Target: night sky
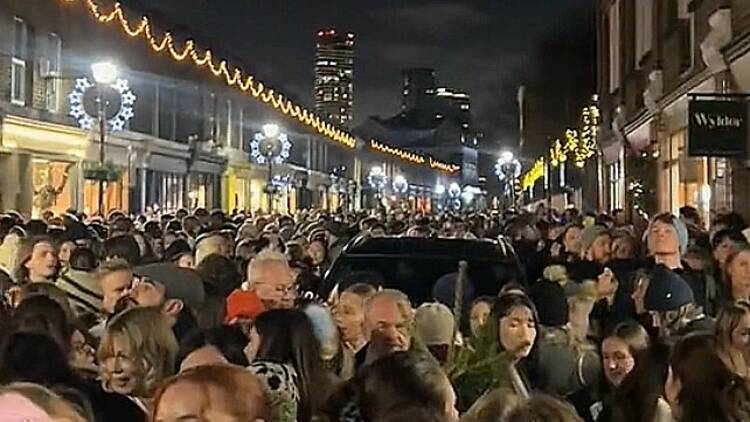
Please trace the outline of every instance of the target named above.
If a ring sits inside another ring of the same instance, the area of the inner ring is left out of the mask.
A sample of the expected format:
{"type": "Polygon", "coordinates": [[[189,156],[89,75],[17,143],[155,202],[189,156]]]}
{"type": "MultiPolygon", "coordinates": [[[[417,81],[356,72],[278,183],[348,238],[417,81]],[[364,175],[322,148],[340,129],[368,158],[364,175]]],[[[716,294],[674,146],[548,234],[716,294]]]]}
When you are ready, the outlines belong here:
{"type": "Polygon", "coordinates": [[[219,43],[221,48],[240,58],[264,81],[306,104],[311,105],[315,35],[319,29],[332,27],[355,32],[357,36],[355,71],[355,121],[360,122],[370,115],[390,116],[399,111],[401,84],[400,70],[409,67],[434,67],[438,75],[438,83],[466,91],[472,95],[476,125],[487,132],[487,145],[514,135],[516,116],[512,113],[516,83],[532,77],[541,70],[536,65],[539,43],[566,31],[576,17],[584,20],[593,14],[593,0],[412,0],[408,1],[378,0],[327,0],[323,1],[287,0],[131,0],[122,2],[146,13],[154,13],[182,29],[194,31],[196,40],[209,40],[207,47],[219,43]]]}

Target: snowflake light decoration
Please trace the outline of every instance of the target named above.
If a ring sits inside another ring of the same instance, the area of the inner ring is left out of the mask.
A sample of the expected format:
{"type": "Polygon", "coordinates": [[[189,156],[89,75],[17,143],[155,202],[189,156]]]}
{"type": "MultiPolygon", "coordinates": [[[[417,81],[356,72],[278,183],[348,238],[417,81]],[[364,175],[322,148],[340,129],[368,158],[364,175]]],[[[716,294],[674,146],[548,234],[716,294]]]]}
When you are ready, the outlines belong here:
{"type": "MultiPolygon", "coordinates": [[[[78,123],[80,128],[84,130],[89,130],[93,129],[97,121],[98,116],[92,116],[85,110],[84,103],[85,96],[89,89],[95,88],[95,84],[84,77],[76,79],[72,92],[68,96],[70,107],[70,111],[69,115],[75,119],[78,123]]],[[[134,105],[136,97],[129,85],[128,81],[124,79],[118,79],[109,86],[120,95],[120,107],[112,118],[107,120],[108,131],[122,131],[128,121],[134,117],[134,105]]]]}
{"type": "Polygon", "coordinates": [[[251,152],[251,156],[256,163],[261,164],[265,164],[270,160],[276,164],[283,164],[290,156],[290,151],[293,145],[285,133],[281,133],[277,136],[272,138],[267,137],[261,132],[255,134],[250,143],[251,152]]]}
{"type": "Polygon", "coordinates": [[[409,187],[409,185],[406,179],[403,175],[398,175],[394,177],[393,184],[392,184],[394,192],[401,194],[406,193],[409,187]]]}
{"type": "Polygon", "coordinates": [[[380,190],[384,188],[387,182],[387,177],[382,167],[378,166],[374,166],[370,171],[367,178],[368,183],[370,187],[380,190]]]}

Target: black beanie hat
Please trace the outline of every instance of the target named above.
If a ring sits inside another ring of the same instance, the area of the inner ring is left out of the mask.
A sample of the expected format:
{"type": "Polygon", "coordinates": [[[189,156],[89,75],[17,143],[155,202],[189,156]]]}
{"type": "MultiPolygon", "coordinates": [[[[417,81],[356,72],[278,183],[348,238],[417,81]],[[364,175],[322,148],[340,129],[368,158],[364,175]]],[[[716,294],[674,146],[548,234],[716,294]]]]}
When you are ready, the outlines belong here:
{"type": "Polygon", "coordinates": [[[539,324],[552,327],[558,327],[566,325],[569,320],[569,308],[565,291],[559,283],[546,280],[541,280],[532,287],[529,295],[538,310],[539,324]]]}

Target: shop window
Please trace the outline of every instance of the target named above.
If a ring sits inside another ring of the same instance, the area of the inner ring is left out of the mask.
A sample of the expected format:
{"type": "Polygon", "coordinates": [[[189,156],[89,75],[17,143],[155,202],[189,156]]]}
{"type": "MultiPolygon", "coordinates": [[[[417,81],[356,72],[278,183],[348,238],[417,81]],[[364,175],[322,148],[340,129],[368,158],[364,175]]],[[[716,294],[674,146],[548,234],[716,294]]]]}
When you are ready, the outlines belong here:
{"type": "Polygon", "coordinates": [[[692,14],[689,19],[681,20],[678,25],[678,29],[680,44],[680,72],[685,73],[691,71],[694,64],[694,49],[695,51],[694,40],[695,36],[694,31],[694,19],[692,14]]]}
{"type": "Polygon", "coordinates": [[[610,209],[622,208],[624,203],[623,196],[623,190],[620,188],[624,185],[623,174],[623,169],[622,162],[619,160],[608,166],[609,198],[609,205],[610,209]]]}
{"type": "Polygon", "coordinates": [[[35,159],[32,163],[33,191],[32,215],[39,217],[44,211],[51,211],[58,215],[62,214],[68,209],[72,207],[71,182],[71,176],[72,163],[35,159]]]}
{"type": "Polygon", "coordinates": [[[610,7],[608,12],[609,26],[609,71],[610,92],[613,92],[620,88],[621,56],[620,0],[615,0],[610,7]]]}
{"type": "Polygon", "coordinates": [[[11,102],[16,105],[24,106],[26,102],[26,74],[27,44],[28,30],[25,21],[18,17],[14,17],[14,29],[13,48],[11,62],[11,102]]]}
{"type": "Polygon", "coordinates": [[[176,90],[171,86],[163,84],[157,85],[158,93],[158,114],[159,118],[158,125],[158,137],[164,139],[171,140],[175,140],[176,112],[177,107],[176,94],[176,90]]]}
{"type": "Polygon", "coordinates": [[[137,97],[134,107],[134,115],[129,124],[130,130],[144,134],[155,135],[154,123],[156,96],[156,87],[155,83],[145,80],[145,78],[136,78],[132,83],[134,93],[137,97]]]}
{"type": "Polygon", "coordinates": [[[50,33],[47,40],[47,48],[45,56],[40,61],[40,76],[44,78],[45,100],[45,108],[52,113],[59,111],[59,95],[61,79],[61,59],[62,41],[58,34],[54,33],[50,33]]]}
{"type": "Polygon", "coordinates": [[[653,20],[654,6],[654,0],[636,0],[636,68],[640,68],[640,63],[645,55],[651,51],[653,39],[653,30],[654,24],[653,20]]]}
{"type": "Polygon", "coordinates": [[[179,102],[179,106],[176,111],[177,115],[176,136],[176,140],[180,142],[186,143],[188,139],[191,135],[198,135],[201,131],[202,118],[201,109],[201,99],[199,87],[188,83],[189,86],[180,86],[178,92],[179,102]]]}

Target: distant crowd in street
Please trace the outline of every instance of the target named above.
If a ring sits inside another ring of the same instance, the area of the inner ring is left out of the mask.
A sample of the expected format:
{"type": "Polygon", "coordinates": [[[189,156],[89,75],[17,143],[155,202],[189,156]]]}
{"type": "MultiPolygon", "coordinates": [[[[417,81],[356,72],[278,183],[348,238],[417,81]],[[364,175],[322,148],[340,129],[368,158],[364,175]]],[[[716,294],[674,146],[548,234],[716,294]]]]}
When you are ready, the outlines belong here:
{"type": "Polygon", "coordinates": [[[542,205],[531,211],[509,210],[427,213],[398,209],[355,212],[308,210],[289,215],[198,209],[134,216],[115,210],[105,217],[84,215],[75,210],[33,218],[9,210],[0,217],[0,421],[69,422],[336,422],[340,421],[477,422],[669,422],[750,421],[750,230],[740,214],[717,214],[708,221],[692,206],[648,217],[619,210],[598,213],[548,209],[542,205]],[[499,279],[493,295],[476,295],[472,280],[460,267],[434,281],[430,300],[420,304],[372,267],[346,275],[346,283],[329,289],[327,272],[350,244],[385,237],[453,239],[457,242],[493,242],[519,264],[518,276],[512,280],[499,279]]]}

